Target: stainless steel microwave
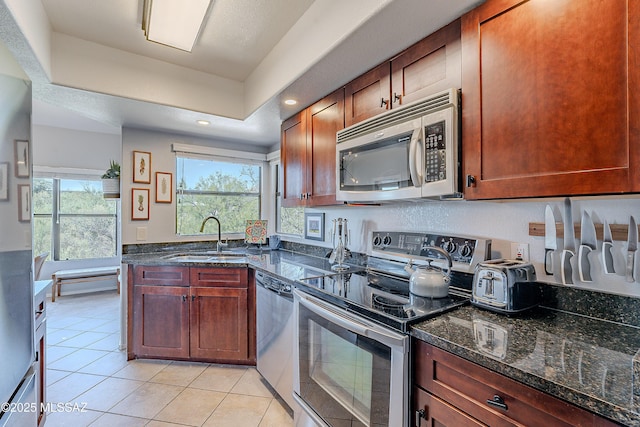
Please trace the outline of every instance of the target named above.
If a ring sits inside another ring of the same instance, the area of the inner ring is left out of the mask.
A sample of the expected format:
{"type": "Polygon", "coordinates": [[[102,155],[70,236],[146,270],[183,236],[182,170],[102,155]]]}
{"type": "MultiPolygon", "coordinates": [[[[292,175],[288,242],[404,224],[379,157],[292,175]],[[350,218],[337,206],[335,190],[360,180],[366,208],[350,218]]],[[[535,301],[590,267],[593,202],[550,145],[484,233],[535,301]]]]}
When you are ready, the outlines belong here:
{"type": "Polygon", "coordinates": [[[346,202],[384,202],[430,198],[443,199],[462,198],[460,177],[461,173],[459,116],[460,93],[458,89],[449,89],[417,102],[384,113],[337,132],[336,185],[337,199],[346,202]]]}

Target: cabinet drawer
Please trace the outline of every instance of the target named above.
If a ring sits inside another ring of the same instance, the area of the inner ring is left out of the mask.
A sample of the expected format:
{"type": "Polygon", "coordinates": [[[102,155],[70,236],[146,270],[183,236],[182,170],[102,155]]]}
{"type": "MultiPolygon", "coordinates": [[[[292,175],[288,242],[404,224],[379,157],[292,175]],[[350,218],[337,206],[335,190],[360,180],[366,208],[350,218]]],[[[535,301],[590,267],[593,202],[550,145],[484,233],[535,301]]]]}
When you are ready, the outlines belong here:
{"type": "Polygon", "coordinates": [[[415,339],[415,381],[417,385],[477,419],[492,426],[509,426],[523,424],[529,426],[612,426],[616,424],[571,404],[534,389],[454,355],[415,339]],[[498,396],[505,406],[501,408],[488,402],[494,400],[494,396],[498,396]]]}
{"type": "Polygon", "coordinates": [[[221,287],[244,288],[248,288],[248,273],[246,268],[198,268],[192,267],[190,270],[190,280],[191,286],[206,287],[221,287]]]}
{"type": "Polygon", "coordinates": [[[156,285],[179,286],[189,286],[189,267],[171,266],[149,266],[139,265],[133,267],[134,273],[134,285],[156,285]]]}

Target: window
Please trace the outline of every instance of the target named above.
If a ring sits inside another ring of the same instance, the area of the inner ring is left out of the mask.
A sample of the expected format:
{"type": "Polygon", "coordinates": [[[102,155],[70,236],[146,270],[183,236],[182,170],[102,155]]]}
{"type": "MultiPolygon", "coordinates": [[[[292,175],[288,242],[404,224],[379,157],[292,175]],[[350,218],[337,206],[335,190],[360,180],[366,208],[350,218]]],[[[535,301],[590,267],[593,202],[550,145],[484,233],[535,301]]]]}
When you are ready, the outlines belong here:
{"type": "MultiPolygon", "coordinates": [[[[261,219],[261,184],[261,166],[255,164],[236,162],[231,162],[178,156],[176,160],[177,182],[176,226],[178,235],[190,235],[199,234],[204,219],[210,215],[215,215],[219,218],[222,228],[221,232],[226,234],[233,233],[244,233],[246,220],[261,219]]],[[[205,225],[205,233],[217,233],[217,224],[210,222],[205,225]]]]}
{"type": "Polygon", "coordinates": [[[280,177],[281,171],[280,164],[276,164],[276,177],[275,181],[276,185],[275,199],[276,213],[276,230],[278,233],[294,235],[302,237],[304,229],[304,207],[297,207],[287,208],[281,206],[282,192],[282,183],[280,177]]]}
{"type": "Polygon", "coordinates": [[[47,178],[33,178],[33,253],[49,252],[51,260],[64,260],[113,257],[117,255],[117,205],[113,200],[104,200],[100,180],[86,180],[47,178]]]}

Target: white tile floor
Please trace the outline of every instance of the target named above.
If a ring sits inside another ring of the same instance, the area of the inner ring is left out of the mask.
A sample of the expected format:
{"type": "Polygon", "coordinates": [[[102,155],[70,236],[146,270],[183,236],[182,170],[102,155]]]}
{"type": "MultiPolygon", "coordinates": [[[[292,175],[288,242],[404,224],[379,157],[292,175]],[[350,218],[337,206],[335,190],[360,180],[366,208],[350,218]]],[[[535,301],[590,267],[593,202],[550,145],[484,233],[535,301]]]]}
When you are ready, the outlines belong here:
{"type": "Polygon", "coordinates": [[[118,350],[119,336],[119,297],[115,291],[63,297],[53,303],[47,300],[47,400],[54,409],[47,416],[46,427],[67,426],[134,426],[167,427],[175,426],[284,427],[293,425],[292,418],[282,404],[262,382],[260,374],[252,367],[155,360],[136,360],[127,362],[125,352],[118,350]]]}

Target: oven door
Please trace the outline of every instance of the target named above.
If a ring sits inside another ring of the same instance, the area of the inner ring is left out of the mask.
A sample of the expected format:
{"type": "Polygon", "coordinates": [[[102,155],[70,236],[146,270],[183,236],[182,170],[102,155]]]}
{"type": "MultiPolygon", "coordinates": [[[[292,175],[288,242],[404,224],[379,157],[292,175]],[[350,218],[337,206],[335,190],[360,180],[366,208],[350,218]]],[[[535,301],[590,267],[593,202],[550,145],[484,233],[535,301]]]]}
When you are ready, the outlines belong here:
{"type": "Polygon", "coordinates": [[[294,397],[304,410],[303,421],[297,420],[297,425],[339,426],[343,425],[366,426],[406,426],[408,413],[408,367],[409,337],[363,319],[296,289],[294,293],[294,318],[296,322],[296,341],[294,347],[294,397]]]}

